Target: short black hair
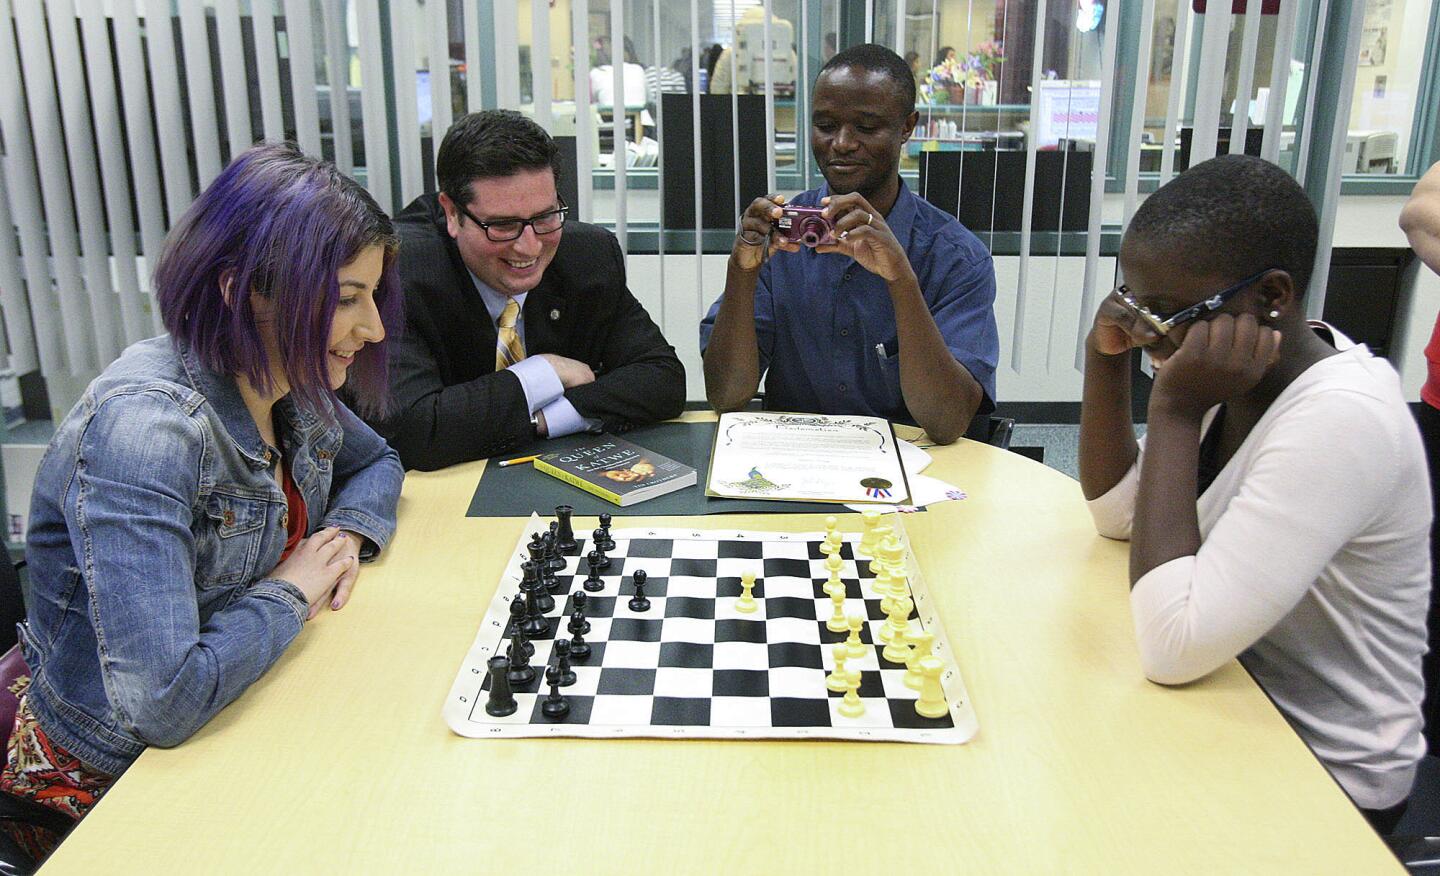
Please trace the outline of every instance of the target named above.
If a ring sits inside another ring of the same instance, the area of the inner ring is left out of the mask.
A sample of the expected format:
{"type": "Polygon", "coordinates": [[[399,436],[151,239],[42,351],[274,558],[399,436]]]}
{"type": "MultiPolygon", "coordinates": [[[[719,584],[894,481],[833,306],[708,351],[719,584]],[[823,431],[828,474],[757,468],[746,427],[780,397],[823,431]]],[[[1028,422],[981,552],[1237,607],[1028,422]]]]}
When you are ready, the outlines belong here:
{"type": "Polygon", "coordinates": [[[1291,275],[1298,296],[1303,295],[1311,278],[1318,239],[1318,223],[1314,207],[1302,187],[1283,168],[1255,156],[1224,155],[1195,165],[1153,193],[1137,209],[1126,232],[1164,250],[1184,268],[1197,272],[1218,274],[1235,281],[1270,268],[1281,268],[1291,275]]]}
{"type": "Polygon", "coordinates": [[[916,87],[913,74],[908,64],[892,50],[878,44],[866,43],[849,47],[832,56],[821,68],[816,80],[833,68],[851,68],[882,73],[894,83],[898,95],[906,104],[906,115],[914,111],[916,100],[916,87]]]}
{"type": "Polygon", "coordinates": [[[436,175],[439,188],[455,203],[464,205],[470,202],[470,186],[476,179],[511,176],[522,170],[552,169],[558,186],[560,175],[558,146],[548,133],[532,120],[513,110],[488,110],[468,114],[456,121],[445,134],[436,157],[436,175]]]}

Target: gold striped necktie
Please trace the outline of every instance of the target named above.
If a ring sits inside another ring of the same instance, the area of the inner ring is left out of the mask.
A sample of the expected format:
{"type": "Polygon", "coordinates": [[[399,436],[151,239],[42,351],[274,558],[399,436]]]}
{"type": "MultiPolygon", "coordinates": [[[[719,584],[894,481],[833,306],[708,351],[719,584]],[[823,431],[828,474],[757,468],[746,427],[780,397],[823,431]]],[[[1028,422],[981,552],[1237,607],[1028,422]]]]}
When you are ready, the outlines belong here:
{"type": "Polygon", "coordinates": [[[506,302],[497,322],[496,370],[502,370],[526,358],[524,347],[515,327],[519,316],[519,303],[513,298],[507,298],[506,302]]]}

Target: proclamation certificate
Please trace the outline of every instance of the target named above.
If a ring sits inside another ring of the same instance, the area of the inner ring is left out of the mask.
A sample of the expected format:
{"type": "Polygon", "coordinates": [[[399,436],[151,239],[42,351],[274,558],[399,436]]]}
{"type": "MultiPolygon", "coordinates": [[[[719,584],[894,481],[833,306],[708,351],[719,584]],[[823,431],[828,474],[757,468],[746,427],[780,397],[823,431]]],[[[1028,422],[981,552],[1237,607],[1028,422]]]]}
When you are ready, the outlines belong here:
{"type": "Polygon", "coordinates": [[[886,419],[873,417],[744,411],[722,414],[717,423],[706,494],[729,498],[795,500],[847,503],[909,504],[910,493],[893,428],[886,419]]]}

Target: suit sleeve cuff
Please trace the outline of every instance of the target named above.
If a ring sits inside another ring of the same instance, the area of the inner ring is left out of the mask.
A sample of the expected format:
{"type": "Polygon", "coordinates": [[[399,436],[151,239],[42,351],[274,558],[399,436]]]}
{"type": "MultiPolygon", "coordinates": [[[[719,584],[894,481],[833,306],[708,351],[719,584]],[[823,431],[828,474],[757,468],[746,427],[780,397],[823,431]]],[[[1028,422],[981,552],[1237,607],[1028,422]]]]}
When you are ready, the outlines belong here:
{"type": "MultiPolygon", "coordinates": [[[[526,400],[529,414],[533,415],[563,395],[564,387],[554,369],[542,356],[531,356],[516,363],[507,369],[520,381],[526,400]]],[[[547,423],[550,416],[547,412],[547,423]]]]}

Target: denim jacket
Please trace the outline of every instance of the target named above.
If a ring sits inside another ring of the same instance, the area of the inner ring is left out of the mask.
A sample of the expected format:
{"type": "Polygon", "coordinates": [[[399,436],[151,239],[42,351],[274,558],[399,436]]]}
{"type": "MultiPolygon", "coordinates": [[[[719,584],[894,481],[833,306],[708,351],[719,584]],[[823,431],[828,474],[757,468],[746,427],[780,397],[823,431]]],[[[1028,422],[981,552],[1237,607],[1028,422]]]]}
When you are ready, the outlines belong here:
{"type": "MultiPolygon", "coordinates": [[[[172,747],[188,738],[264,673],[298,634],[307,611],[307,600],[294,584],[270,577],[286,541],[287,502],[271,468],[276,451],[262,439],[233,378],[212,373],[164,336],[135,344],[97,378],[60,425],[39,467],[33,494],[28,541],[27,621],[20,628],[23,654],[32,671],[30,703],[47,737],[93,768],[117,775],[149,745],[172,747]]],[[[276,421],[290,472],[307,505],[308,533],[334,525],[369,540],[362,554],[375,555],[393,535],[403,471],[396,452],[346,408],[336,406],[337,426],[304,411],[285,398],[275,405],[276,421]]]]}

